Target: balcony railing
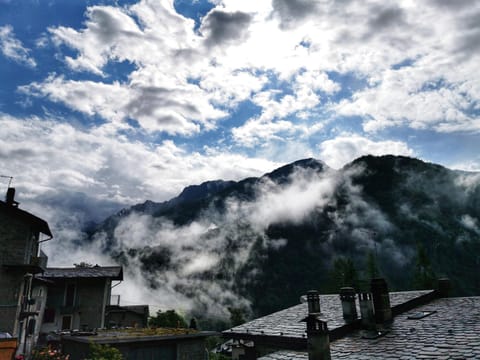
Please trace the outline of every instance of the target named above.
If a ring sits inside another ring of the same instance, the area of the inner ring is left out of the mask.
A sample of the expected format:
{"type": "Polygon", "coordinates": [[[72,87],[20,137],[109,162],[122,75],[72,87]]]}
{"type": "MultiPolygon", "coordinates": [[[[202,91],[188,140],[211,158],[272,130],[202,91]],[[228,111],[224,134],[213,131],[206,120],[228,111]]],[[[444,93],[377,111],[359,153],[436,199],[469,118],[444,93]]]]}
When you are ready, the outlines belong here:
{"type": "Polygon", "coordinates": [[[7,257],[3,256],[2,262],[4,267],[9,269],[27,272],[35,274],[38,273],[42,273],[46,270],[48,258],[41,250],[40,255],[31,257],[29,263],[17,262],[13,261],[7,257]]]}

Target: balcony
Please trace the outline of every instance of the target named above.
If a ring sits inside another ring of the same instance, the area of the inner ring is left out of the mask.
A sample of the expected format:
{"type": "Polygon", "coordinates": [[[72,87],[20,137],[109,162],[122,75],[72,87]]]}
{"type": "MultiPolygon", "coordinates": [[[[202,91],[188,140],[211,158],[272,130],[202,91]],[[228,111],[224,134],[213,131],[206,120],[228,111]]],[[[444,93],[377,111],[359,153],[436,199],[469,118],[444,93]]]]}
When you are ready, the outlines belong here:
{"type": "Polygon", "coordinates": [[[31,256],[29,263],[17,263],[9,261],[10,260],[4,257],[3,263],[3,267],[9,270],[35,274],[39,273],[43,273],[46,269],[48,260],[48,257],[40,250],[40,256],[31,256]]]}

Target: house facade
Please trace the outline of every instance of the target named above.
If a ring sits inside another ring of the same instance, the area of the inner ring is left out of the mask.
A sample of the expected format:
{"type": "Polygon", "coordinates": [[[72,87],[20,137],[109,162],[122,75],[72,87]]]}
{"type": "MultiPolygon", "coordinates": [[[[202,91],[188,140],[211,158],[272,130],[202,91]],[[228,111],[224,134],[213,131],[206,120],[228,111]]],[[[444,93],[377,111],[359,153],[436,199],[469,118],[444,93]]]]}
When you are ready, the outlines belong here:
{"type": "Polygon", "coordinates": [[[34,289],[40,292],[42,288],[47,290],[47,297],[40,329],[41,333],[46,334],[52,332],[70,330],[91,330],[105,327],[106,309],[110,304],[112,281],[123,281],[123,271],[121,266],[100,266],[96,265],[91,267],[47,268],[43,274],[37,278],[34,289]]]}
{"type": "Polygon", "coordinates": [[[52,235],[47,222],[40,218],[19,208],[19,204],[15,199],[15,189],[9,187],[5,201],[0,201],[0,333],[8,333],[17,339],[20,348],[24,347],[29,336],[33,334],[41,312],[39,311],[43,306],[41,302],[45,300],[43,295],[38,296],[38,303],[32,296],[32,290],[33,278],[45,270],[47,259],[46,255],[41,252],[39,244],[44,241],[51,239],[52,235]]]}

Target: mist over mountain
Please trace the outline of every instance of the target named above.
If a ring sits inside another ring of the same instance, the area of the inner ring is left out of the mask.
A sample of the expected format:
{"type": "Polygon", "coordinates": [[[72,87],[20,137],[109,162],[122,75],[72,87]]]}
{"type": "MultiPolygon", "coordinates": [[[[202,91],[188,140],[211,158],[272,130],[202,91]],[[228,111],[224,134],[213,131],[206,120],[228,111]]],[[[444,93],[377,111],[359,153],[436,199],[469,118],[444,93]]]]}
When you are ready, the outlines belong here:
{"type": "Polygon", "coordinates": [[[298,302],[298,297],[308,289],[314,288],[324,291],[335,291],[336,284],[332,284],[332,272],[338,259],[350,260],[357,272],[359,285],[368,278],[369,261],[374,260],[380,273],[388,279],[392,290],[409,289],[416,285],[413,280],[420,263],[436,276],[448,276],[453,280],[455,294],[462,295],[479,293],[480,235],[480,174],[452,170],[411,158],[396,156],[364,156],[337,171],[314,159],[299,160],[258,178],[248,178],[238,182],[217,180],[187,187],[179,196],[163,203],[148,201],[123,210],[107,219],[90,234],[89,241],[125,267],[125,272],[138,281],[155,303],[182,309],[192,314],[222,318],[228,317],[228,307],[242,308],[248,316],[264,314],[298,302]]]}

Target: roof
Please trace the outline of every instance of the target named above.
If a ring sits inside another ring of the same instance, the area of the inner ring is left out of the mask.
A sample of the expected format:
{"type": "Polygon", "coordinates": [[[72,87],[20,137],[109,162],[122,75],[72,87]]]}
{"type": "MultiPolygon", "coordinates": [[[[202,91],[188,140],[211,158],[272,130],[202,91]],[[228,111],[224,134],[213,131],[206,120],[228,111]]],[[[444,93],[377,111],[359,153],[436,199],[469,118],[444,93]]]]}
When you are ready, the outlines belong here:
{"type": "MultiPolygon", "coordinates": [[[[303,349],[306,345],[306,330],[305,323],[300,321],[308,314],[308,306],[305,302],[269,315],[254,320],[235,327],[223,332],[224,337],[237,339],[252,340],[256,343],[273,344],[281,343],[283,348],[296,349],[303,349]]],[[[343,318],[342,305],[338,294],[331,294],[329,295],[320,295],[321,319],[327,322],[330,333],[343,332],[343,328],[348,326],[343,318]]],[[[428,299],[434,292],[431,290],[424,290],[420,291],[390,292],[390,301],[393,312],[397,308],[411,301],[424,297],[428,299]]],[[[357,301],[357,313],[360,314],[359,306],[357,301]]]]}
{"type": "Polygon", "coordinates": [[[51,237],[53,236],[48,225],[46,221],[30,213],[20,209],[15,206],[9,205],[3,201],[0,201],[0,211],[6,214],[11,217],[19,219],[24,222],[28,223],[30,225],[35,229],[44,234],[51,237]]]}
{"type": "MultiPolygon", "coordinates": [[[[362,338],[362,330],[357,330],[342,338],[331,342],[331,359],[351,359],[355,360],[368,359],[450,359],[480,358],[480,296],[474,297],[450,298],[439,298],[396,316],[388,332],[385,336],[372,340],[362,338]],[[428,316],[418,319],[408,319],[413,315],[427,311],[435,311],[428,316]]],[[[307,352],[297,351],[279,351],[262,357],[258,360],[308,360],[307,352]]]]}
{"type": "Polygon", "coordinates": [[[62,341],[71,341],[85,343],[89,343],[93,342],[101,344],[113,344],[139,342],[158,342],[196,338],[204,338],[210,336],[216,336],[220,334],[210,331],[200,331],[192,329],[180,328],[157,328],[155,329],[126,329],[108,330],[98,331],[95,335],[78,336],[73,333],[70,335],[62,335],[62,341]]]}
{"type": "Polygon", "coordinates": [[[84,278],[109,278],[113,280],[123,280],[123,270],[121,266],[100,266],[96,265],[92,267],[84,267],[62,268],[47,268],[41,277],[41,278],[54,280],[55,279],[61,279],[84,278]]]}
{"type": "Polygon", "coordinates": [[[149,313],[149,305],[132,305],[124,306],[126,305],[119,306],[121,305],[108,305],[106,306],[107,312],[129,312],[138,314],[143,315],[148,315],[149,313]]]}

